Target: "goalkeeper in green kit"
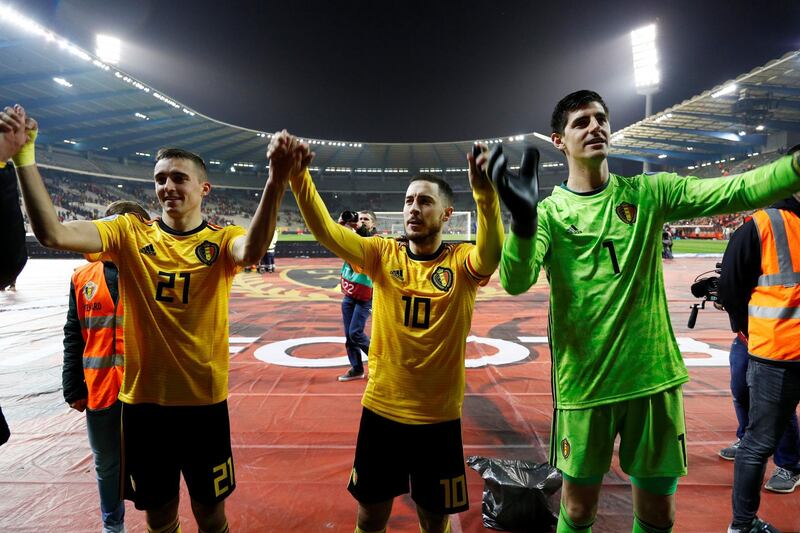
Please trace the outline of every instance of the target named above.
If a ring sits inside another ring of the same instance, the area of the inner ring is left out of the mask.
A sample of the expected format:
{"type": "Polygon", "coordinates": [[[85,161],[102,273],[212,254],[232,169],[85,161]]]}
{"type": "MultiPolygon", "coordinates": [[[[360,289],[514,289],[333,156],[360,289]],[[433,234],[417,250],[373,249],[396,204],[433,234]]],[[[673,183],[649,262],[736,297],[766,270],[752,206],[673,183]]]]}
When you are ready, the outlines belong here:
{"type": "MultiPolygon", "coordinates": [[[[630,476],[633,492],[634,532],[672,532],[678,479],[687,473],[686,433],[681,385],[689,378],[669,320],[662,273],[661,233],[664,222],[762,207],[800,190],[800,163],[796,154],[740,175],[713,179],[686,178],[668,172],[625,177],[609,173],[607,159],[611,134],[608,108],[597,93],[583,90],[568,95],[557,104],[552,117],[552,143],[567,157],[569,179],[539,203],[536,175],[538,156],[526,152],[518,176],[507,173],[505,157],[495,148],[487,169],[512,216],[511,233],[505,241],[500,267],[501,284],[511,295],[527,291],[536,281],[543,266],[550,285],[549,337],[551,346],[554,407],[549,462],[562,472],[564,480],[557,533],[590,532],[595,517],[603,474],[609,471],[616,434],[620,435],[619,459],[622,470],[630,476]]],[[[764,531],[754,522],[752,531],[764,531]]]]}

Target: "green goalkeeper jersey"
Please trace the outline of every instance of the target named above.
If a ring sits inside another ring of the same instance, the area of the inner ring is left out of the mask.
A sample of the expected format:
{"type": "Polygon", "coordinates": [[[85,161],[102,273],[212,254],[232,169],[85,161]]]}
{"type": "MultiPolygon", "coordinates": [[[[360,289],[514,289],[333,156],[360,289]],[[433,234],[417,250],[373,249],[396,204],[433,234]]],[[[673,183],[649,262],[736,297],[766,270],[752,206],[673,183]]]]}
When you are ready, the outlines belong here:
{"type": "Polygon", "coordinates": [[[800,190],[800,168],[790,156],[738,176],[704,179],[661,173],[624,177],[611,174],[604,187],[589,193],[574,193],[562,185],[538,204],[538,229],[534,239],[521,239],[512,233],[505,242],[500,267],[501,284],[511,294],[522,293],[535,283],[543,265],[550,285],[549,335],[552,357],[552,385],[556,409],[581,409],[657,393],[688,381],[688,375],[669,320],[662,272],[661,237],[663,222],[758,208],[800,190]]]}

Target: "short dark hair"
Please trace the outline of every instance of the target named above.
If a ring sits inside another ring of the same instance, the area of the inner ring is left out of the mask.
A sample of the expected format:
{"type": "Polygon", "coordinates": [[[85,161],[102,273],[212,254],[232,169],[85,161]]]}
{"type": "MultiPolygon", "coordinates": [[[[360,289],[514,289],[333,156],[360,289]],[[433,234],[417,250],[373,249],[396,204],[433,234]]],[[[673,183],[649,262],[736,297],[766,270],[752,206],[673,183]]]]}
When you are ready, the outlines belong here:
{"type": "Polygon", "coordinates": [[[439,194],[442,198],[446,207],[451,207],[453,204],[453,191],[451,187],[444,179],[429,173],[421,173],[411,178],[410,183],[417,181],[425,181],[436,184],[438,186],[439,194]]]}
{"type": "Polygon", "coordinates": [[[203,180],[207,180],[207,168],[203,159],[198,155],[190,151],[179,148],[162,148],[157,152],[156,161],[157,162],[163,159],[186,159],[192,161],[201,171],[203,180]]]}
{"type": "Polygon", "coordinates": [[[609,112],[607,105],[599,94],[590,90],[580,90],[569,94],[560,100],[557,104],[552,114],[551,121],[551,129],[552,133],[564,134],[568,116],[572,112],[586,106],[592,102],[599,102],[608,116],[609,112]]]}
{"type": "Polygon", "coordinates": [[[375,212],[371,210],[362,210],[357,213],[369,215],[368,216],[371,218],[373,222],[377,222],[377,218],[375,212]]]}
{"type": "Polygon", "coordinates": [[[150,216],[146,209],[137,202],[125,200],[119,200],[113,202],[107,206],[105,213],[106,217],[114,215],[118,215],[132,213],[139,215],[144,220],[150,219],[150,216]]]}

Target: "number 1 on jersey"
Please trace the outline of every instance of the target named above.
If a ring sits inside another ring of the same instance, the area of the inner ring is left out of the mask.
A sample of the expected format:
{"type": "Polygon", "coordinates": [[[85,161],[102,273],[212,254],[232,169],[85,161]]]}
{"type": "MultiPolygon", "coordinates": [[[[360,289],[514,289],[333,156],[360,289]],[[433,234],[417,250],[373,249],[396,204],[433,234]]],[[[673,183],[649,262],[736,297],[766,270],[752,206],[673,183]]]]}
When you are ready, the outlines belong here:
{"type": "Polygon", "coordinates": [[[602,243],[603,247],[605,247],[609,250],[610,257],[615,274],[620,274],[621,272],[613,243],[611,240],[607,240],[602,243]]]}

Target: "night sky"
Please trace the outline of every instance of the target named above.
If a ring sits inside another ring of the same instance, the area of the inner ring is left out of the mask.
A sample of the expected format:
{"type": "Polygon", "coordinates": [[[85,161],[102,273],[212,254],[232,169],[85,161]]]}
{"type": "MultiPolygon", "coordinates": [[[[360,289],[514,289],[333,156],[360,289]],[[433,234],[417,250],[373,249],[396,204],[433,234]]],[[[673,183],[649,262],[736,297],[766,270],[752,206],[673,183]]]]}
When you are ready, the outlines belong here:
{"type": "Polygon", "coordinates": [[[800,0],[732,1],[679,0],[595,2],[489,1],[485,2],[432,0],[311,1],[103,0],[14,0],[11,5],[91,52],[95,33],[109,33],[124,40],[120,68],[171,97],[215,119],[268,132],[284,127],[301,136],[357,141],[420,142],[485,138],[534,131],[549,133],[549,115],[558,99],[572,90],[591,88],[603,95],[610,107],[612,126],[616,130],[644,117],[644,97],[635,94],[629,31],[653,21],[658,23],[663,90],[654,97],[654,111],[659,111],[800,47],[800,0]]]}

